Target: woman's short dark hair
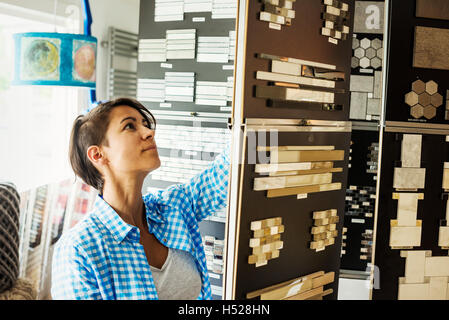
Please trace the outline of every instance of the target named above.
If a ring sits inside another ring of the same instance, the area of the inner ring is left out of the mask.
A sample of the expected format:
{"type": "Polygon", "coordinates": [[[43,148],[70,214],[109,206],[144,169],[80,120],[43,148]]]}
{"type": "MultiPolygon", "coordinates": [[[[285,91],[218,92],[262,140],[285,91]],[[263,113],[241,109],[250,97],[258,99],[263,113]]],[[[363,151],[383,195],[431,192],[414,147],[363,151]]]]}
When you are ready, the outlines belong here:
{"type": "Polygon", "coordinates": [[[113,100],[101,103],[85,115],[81,115],[76,118],[73,125],[71,133],[69,149],[69,157],[72,168],[77,176],[81,178],[84,182],[98,190],[101,194],[103,190],[104,180],[101,174],[93,165],[87,156],[87,149],[93,145],[104,145],[108,146],[108,142],[105,137],[109,122],[109,114],[114,107],[123,106],[128,106],[137,110],[146,120],[152,130],[155,130],[156,124],[156,120],[148,109],[135,99],[127,98],[118,98],[113,100]]]}

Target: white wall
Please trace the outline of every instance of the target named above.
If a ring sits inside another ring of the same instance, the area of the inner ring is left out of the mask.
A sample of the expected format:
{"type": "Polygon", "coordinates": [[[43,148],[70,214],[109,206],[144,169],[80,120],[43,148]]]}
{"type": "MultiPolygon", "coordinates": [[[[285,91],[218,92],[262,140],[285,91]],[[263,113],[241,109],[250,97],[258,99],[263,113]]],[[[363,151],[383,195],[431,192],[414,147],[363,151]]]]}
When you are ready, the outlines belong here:
{"type": "Polygon", "coordinates": [[[101,41],[107,41],[108,37],[108,28],[111,26],[126,31],[134,33],[138,33],[139,23],[139,18],[140,0],[89,0],[93,21],[91,30],[94,37],[97,37],[98,41],[97,66],[97,100],[102,100],[106,98],[107,61],[107,48],[101,46],[101,41]]]}

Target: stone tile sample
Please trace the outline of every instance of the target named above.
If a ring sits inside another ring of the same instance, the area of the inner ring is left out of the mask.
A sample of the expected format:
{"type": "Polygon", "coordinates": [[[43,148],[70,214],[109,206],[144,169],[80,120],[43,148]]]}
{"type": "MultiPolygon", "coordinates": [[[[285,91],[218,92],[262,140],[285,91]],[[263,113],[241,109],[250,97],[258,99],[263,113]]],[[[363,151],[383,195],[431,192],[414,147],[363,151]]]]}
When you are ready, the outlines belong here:
{"type": "Polygon", "coordinates": [[[363,92],[352,92],[351,94],[350,107],[350,118],[353,119],[360,119],[365,120],[367,112],[368,94],[369,93],[363,92]]]}
{"type": "Polygon", "coordinates": [[[374,77],[372,76],[367,76],[351,75],[350,78],[350,91],[361,92],[368,92],[372,93],[374,88],[374,77]]]}
{"type": "Polygon", "coordinates": [[[449,29],[434,28],[417,26],[415,28],[415,39],[413,59],[413,67],[418,68],[424,68],[445,70],[449,70],[449,29]]]}
{"type": "Polygon", "coordinates": [[[402,168],[419,168],[421,165],[422,140],[422,135],[408,134],[404,134],[402,141],[401,154],[402,168]]]}
{"type": "Polygon", "coordinates": [[[426,168],[394,168],[393,187],[396,189],[413,189],[411,190],[419,189],[423,189],[425,185],[425,178],[426,168]]]}
{"type": "Polygon", "coordinates": [[[446,0],[416,0],[416,16],[418,17],[434,19],[449,20],[449,2],[446,0]]]}

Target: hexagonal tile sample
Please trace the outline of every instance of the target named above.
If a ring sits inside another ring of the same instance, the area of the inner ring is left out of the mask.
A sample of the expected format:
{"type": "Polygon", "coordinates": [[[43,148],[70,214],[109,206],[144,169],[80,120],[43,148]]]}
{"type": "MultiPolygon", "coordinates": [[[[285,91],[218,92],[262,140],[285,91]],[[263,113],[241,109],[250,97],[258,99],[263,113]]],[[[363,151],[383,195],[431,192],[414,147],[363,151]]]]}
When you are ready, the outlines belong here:
{"type": "Polygon", "coordinates": [[[424,92],[425,90],[425,84],[424,82],[420,80],[417,80],[412,83],[412,91],[413,91],[419,94],[424,92]]]}
{"type": "Polygon", "coordinates": [[[353,38],[352,47],[352,49],[356,49],[360,46],[360,42],[357,38],[353,38]]]}
{"type": "Polygon", "coordinates": [[[359,67],[359,59],[356,57],[352,57],[351,62],[351,68],[355,68],[359,67]]]}
{"type": "Polygon", "coordinates": [[[364,57],[365,55],[365,50],[362,48],[357,48],[354,52],[354,56],[360,59],[364,57]]]}
{"type": "Polygon", "coordinates": [[[366,54],[366,57],[370,59],[375,57],[377,53],[376,50],[370,47],[371,48],[366,49],[365,56],[366,54]]]}
{"type": "Polygon", "coordinates": [[[409,106],[413,106],[417,104],[418,102],[418,94],[414,93],[416,92],[411,91],[405,95],[405,103],[409,105],[409,106]]]}
{"type": "Polygon", "coordinates": [[[443,103],[443,96],[441,94],[437,93],[436,93],[431,96],[431,103],[434,107],[438,107],[442,105],[443,103]]]}
{"type": "Polygon", "coordinates": [[[373,57],[375,58],[371,59],[371,66],[376,69],[382,66],[382,60],[377,57],[373,57]]]}
{"type": "Polygon", "coordinates": [[[377,53],[377,57],[381,59],[383,59],[383,48],[379,48],[381,49],[378,49],[376,53],[377,53]]]}
{"type": "Polygon", "coordinates": [[[365,49],[369,48],[371,44],[371,41],[369,39],[365,38],[360,41],[360,46],[365,49]]]}
{"type": "Polygon", "coordinates": [[[436,108],[435,108],[432,106],[428,106],[424,108],[424,117],[428,119],[431,119],[435,117],[436,115],[436,108]]]}
{"type": "Polygon", "coordinates": [[[424,109],[420,104],[413,106],[410,110],[410,114],[415,118],[421,118],[424,114],[424,109]]]}
{"type": "Polygon", "coordinates": [[[432,95],[436,93],[437,93],[438,89],[438,84],[435,82],[431,80],[426,83],[426,92],[432,95]]]}
{"type": "Polygon", "coordinates": [[[427,107],[430,103],[430,95],[426,92],[422,92],[424,93],[419,94],[418,99],[419,104],[425,107],[426,105],[427,107]]]}
{"type": "Polygon", "coordinates": [[[377,50],[378,49],[382,47],[382,41],[380,39],[376,38],[375,39],[371,41],[371,46],[375,49],[377,50]]]}
{"type": "Polygon", "coordinates": [[[363,68],[368,68],[370,65],[370,60],[366,57],[364,57],[360,59],[360,66],[363,68]]]}

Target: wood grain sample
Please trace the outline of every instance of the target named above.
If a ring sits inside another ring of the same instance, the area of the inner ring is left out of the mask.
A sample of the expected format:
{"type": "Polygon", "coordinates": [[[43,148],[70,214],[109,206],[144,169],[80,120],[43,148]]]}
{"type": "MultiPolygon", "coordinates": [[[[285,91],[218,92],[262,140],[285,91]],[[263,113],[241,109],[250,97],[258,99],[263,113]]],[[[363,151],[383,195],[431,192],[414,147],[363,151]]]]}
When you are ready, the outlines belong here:
{"type": "Polygon", "coordinates": [[[286,163],[295,162],[324,161],[340,161],[344,160],[344,150],[312,150],[308,151],[272,151],[270,154],[270,163],[286,163]]]}
{"type": "Polygon", "coordinates": [[[340,222],[337,213],[337,209],[328,209],[330,210],[319,211],[313,212],[314,226],[311,231],[313,241],[310,244],[310,249],[315,250],[316,252],[324,250],[326,246],[331,245],[335,243],[335,239],[338,235],[338,231],[335,229],[336,223],[340,222]]]}
{"type": "Polygon", "coordinates": [[[284,228],[281,217],[275,217],[262,220],[252,221],[250,227],[253,232],[253,238],[250,239],[249,245],[252,249],[252,253],[248,258],[248,263],[253,264],[257,267],[259,267],[267,264],[269,260],[279,257],[280,252],[279,250],[283,248],[283,241],[281,241],[280,234],[284,232],[284,228]]]}
{"type": "Polygon", "coordinates": [[[279,189],[267,190],[267,197],[270,198],[286,196],[311,193],[329,191],[340,190],[343,184],[340,183],[332,183],[328,184],[316,185],[300,187],[295,187],[279,189]]]}
{"type": "Polygon", "coordinates": [[[416,16],[418,17],[434,19],[449,20],[449,2],[446,0],[416,0],[416,16]]]}
{"type": "Polygon", "coordinates": [[[324,290],[324,286],[333,282],[335,278],[335,273],[333,272],[324,273],[324,271],[320,271],[309,275],[290,280],[258,290],[248,293],[246,297],[248,299],[252,299],[258,297],[262,300],[304,300],[321,294],[322,295],[332,293],[327,290],[326,294],[324,290]]]}
{"type": "Polygon", "coordinates": [[[434,28],[426,27],[416,26],[415,31],[415,39],[413,59],[413,67],[418,68],[424,68],[445,70],[449,70],[449,29],[434,28]]]}

